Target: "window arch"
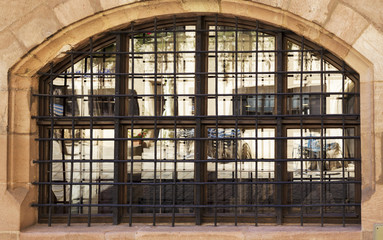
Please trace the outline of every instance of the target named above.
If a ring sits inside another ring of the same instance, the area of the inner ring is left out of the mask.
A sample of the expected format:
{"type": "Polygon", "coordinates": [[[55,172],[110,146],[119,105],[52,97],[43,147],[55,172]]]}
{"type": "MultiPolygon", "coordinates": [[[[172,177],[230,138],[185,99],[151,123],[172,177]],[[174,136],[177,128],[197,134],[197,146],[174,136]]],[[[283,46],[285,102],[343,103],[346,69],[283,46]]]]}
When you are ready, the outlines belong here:
{"type": "Polygon", "coordinates": [[[219,224],[223,222],[250,223],[353,223],[360,221],[360,146],[359,87],[358,74],[328,51],[289,31],[257,22],[225,16],[198,16],[185,18],[173,17],[131,24],[128,28],[107,33],[102,37],[90,40],[84,47],[67,52],[68,58],[58,64],[51,64],[49,70],[41,72],[38,123],[40,127],[40,161],[39,198],[39,216],[41,222],[78,221],[127,222],[178,223],[187,222],[219,224]]]}

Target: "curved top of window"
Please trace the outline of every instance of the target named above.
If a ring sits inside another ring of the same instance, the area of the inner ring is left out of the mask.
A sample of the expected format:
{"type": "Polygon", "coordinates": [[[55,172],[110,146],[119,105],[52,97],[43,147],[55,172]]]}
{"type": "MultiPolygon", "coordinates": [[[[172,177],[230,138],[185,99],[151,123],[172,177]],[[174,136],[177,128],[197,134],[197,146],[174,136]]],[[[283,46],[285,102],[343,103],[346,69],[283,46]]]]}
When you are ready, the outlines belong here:
{"type": "MultiPolygon", "coordinates": [[[[153,116],[234,115],[268,115],[285,114],[290,115],[359,114],[358,104],[359,92],[358,74],[338,58],[325,49],[288,30],[279,28],[255,21],[225,16],[193,16],[185,18],[174,17],[153,19],[135,23],[123,29],[105,33],[102,37],[93,38],[75,50],[67,52],[68,57],[56,64],[51,64],[50,69],[44,68],[41,79],[44,83],[41,94],[58,96],[59,105],[68,105],[59,116],[77,115],[81,116],[96,115],[106,116],[115,115],[114,106],[104,106],[94,111],[85,103],[90,95],[102,102],[114,101],[115,97],[126,98],[128,111],[120,114],[139,116],[153,116]],[[197,114],[195,104],[197,96],[204,97],[205,106],[197,114]],[[284,106],[282,112],[278,112],[277,99],[280,95],[283,100],[284,106]],[[64,101],[66,96],[75,96],[78,101],[64,101]],[[161,101],[153,99],[161,97],[161,101]]],[[[48,115],[51,110],[44,109],[40,114],[48,115]]]]}

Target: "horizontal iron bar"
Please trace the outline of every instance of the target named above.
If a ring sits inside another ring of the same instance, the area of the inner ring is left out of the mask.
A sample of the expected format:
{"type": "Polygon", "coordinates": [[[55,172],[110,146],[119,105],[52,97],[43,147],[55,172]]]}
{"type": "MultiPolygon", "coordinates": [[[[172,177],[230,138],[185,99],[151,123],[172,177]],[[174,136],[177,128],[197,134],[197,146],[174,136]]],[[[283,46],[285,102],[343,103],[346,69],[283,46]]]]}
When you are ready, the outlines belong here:
{"type": "MultiPolygon", "coordinates": [[[[301,178],[297,178],[296,181],[256,181],[244,182],[240,181],[220,182],[173,182],[173,180],[166,182],[114,182],[93,182],[97,180],[93,180],[92,182],[71,182],[73,183],[67,182],[33,182],[32,185],[55,185],[64,186],[83,185],[81,186],[88,185],[96,186],[100,185],[119,186],[124,185],[128,186],[137,185],[148,185],[152,186],[159,185],[194,185],[198,186],[203,185],[239,185],[277,185],[282,184],[289,185],[312,184],[360,184],[361,181],[352,180],[346,181],[345,180],[341,181],[336,181],[336,179],[348,179],[341,176],[337,178],[323,178],[325,179],[329,179],[329,181],[317,180],[319,181],[313,181],[313,178],[307,178],[307,181],[305,181],[301,178]]],[[[320,177],[317,178],[320,179],[320,177]]]]}
{"type": "MultiPolygon", "coordinates": [[[[120,159],[91,159],[93,160],[87,159],[76,159],[60,160],[52,159],[54,160],[48,159],[50,160],[33,160],[33,163],[43,164],[54,163],[73,163],[77,162],[82,163],[92,162],[115,163],[131,163],[140,162],[138,163],[146,162],[169,163],[173,162],[180,163],[191,162],[189,163],[200,162],[209,162],[216,163],[214,162],[225,163],[233,163],[237,160],[233,159],[203,159],[199,160],[195,159],[165,159],[167,160],[161,159],[124,159],[126,160],[120,159]]],[[[302,158],[280,159],[272,159],[255,158],[251,159],[236,159],[240,162],[252,162],[250,163],[259,162],[290,162],[305,161],[309,162],[313,161],[315,162],[319,161],[328,162],[334,161],[345,162],[353,161],[358,162],[362,160],[359,158],[302,158]]],[[[249,170],[248,172],[253,172],[249,170]]]]}
{"type": "Polygon", "coordinates": [[[165,205],[157,204],[121,204],[93,204],[95,203],[89,204],[62,204],[36,203],[32,203],[31,206],[36,207],[135,207],[158,208],[223,208],[246,207],[283,207],[287,208],[298,207],[323,207],[340,206],[338,207],[345,206],[360,206],[360,203],[335,203],[329,204],[325,203],[321,204],[239,204],[235,205],[231,204],[226,205],[222,204],[213,204],[199,205],[177,204],[163,204],[165,205]]]}

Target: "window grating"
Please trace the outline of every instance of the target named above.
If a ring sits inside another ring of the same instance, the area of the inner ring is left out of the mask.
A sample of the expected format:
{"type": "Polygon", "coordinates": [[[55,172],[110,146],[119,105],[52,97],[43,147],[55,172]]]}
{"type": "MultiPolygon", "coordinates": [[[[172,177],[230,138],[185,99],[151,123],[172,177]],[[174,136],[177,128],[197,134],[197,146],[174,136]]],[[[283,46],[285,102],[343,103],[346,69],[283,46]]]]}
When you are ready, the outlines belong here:
{"type": "Polygon", "coordinates": [[[32,205],[38,207],[40,222],[54,223],[65,222],[69,225],[73,222],[106,222],[121,223],[150,222],[154,225],[163,223],[171,225],[194,222],[198,224],[220,224],[228,222],[235,224],[290,223],[339,223],[360,223],[360,131],[358,74],[326,50],[289,31],[260,23],[223,16],[174,17],[169,19],[155,19],[151,22],[133,23],[126,29],[111,32],[96,40],[91,38],[85,47],[67,52],[68,58],[41,71],[39,102],[39,116],[35,116],[40,127],[40,159],[35,161],[40,167],[39,181],[34,183],[39,186],[39,202],[32,205]]]}

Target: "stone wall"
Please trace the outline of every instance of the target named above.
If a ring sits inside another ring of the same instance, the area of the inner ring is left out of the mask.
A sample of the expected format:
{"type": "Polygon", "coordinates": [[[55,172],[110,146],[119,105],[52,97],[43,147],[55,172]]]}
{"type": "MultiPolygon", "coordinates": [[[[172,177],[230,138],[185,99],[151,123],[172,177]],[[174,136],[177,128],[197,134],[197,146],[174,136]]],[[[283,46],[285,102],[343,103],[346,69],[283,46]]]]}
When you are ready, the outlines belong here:
{"type": "MultiPolygon", "coordinates": [[[[231,14],[259,20],[290,29],[331,51],[359,72],[361,80],[362,176],[362,230],[349,229],[336,234],[317,233],[312,229],[313,236],[327,238],[348,237],[351,233],[356,234],[357,238],[372,239],[373,223],[383,223],[383,167],[381,159],[383,147],[383,59],[383,1],[379,0],[235,0],[25,0],[0,1],[0,165],[0,239],[33,239],[33,230],[22,230],[37,223],[37,211],[29,205],[37,200],[37,188],[31,184],[37,177],[37,166],[32,162],[39,157],[35,140],[37,133],[36,122],[30,117],[37,112],[37,101],[30,95],[38,91],[37,71],[48,63],[62,58],[62,52],[78,45],[91,36],[127,24],[131,21],[161,15],[198,12],[231,14]]],[[[295,229],[296,232],[307,232],[308,228],[295,229]]],[[[252,239],[245,234],[239,239],[252,239]]],[[[290,227],[278,229],[289,232],[290,227]]],[[[45,232],[39,228],[36,232],[45,232]]],[[[299,238],[306,238],[298,234],[299,238]]]]}

